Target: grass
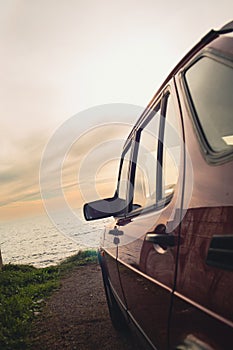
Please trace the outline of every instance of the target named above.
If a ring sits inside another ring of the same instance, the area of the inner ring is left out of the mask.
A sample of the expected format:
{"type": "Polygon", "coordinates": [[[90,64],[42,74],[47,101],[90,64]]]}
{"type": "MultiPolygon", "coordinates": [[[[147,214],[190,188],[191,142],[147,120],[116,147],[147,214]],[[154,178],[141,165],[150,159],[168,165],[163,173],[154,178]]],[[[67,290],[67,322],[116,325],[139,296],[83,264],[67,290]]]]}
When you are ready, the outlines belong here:
{"type": "Polygon", "coordinates": [[[10,264],[4,265],[2,271],[0,271],[0,350],[27,349],[27,336],[30,330],[30,326],[32,321],[40,311],[43,305],[44,299],[48,297],[53,291],[59,287],[61,278],[75,267],[84,265],[97,260],[97,255],[95,251],[89,250],[85,251],[81,251],[77,254],[70,257],[58,265],[44,268],[38,268],[28,265],[18,265],[10,264]]]}

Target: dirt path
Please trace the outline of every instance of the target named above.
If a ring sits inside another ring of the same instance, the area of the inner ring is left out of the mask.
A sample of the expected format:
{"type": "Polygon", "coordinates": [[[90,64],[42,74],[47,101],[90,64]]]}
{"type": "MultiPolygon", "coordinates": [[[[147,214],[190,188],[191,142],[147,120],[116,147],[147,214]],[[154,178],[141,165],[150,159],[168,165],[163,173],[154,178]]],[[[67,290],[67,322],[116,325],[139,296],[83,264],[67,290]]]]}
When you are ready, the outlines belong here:
{"type": "Polygon", "coordinates": [[[31,337],[33,346],[33,350],[59,350],[70,349],[68,350],[109,349],[113,350],[117,349],[128,350],[135,349],[135,345],[132,344],[133,340],[126,336],[121,335],[114,330],[111,323],[106,303],[100,267],[96,264],[90,264],[88,265],[79,267],[73,271],[69,276],[64,278],[60,289],[53,294],[46,304],[42,312],[33,324],[31,337]]]}

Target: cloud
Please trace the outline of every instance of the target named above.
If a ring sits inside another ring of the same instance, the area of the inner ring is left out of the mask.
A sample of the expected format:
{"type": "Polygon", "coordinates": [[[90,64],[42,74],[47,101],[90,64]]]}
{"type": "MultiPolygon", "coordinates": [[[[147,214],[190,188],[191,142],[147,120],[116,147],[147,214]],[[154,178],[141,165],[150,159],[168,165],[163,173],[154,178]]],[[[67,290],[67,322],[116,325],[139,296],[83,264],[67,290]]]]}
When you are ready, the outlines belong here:
{"type": "MultiPolygon", "coordinates": [[[[106,162],[109,162],[113,158],[120,157],[122,147],[131,126],[124,123],[111,123],[109,119],[109,124],[100,125],[85,132],[80,136],[77,129],[77,136],[71,146],[67,148],[69,138],[72,133],[76,135],[74,131],[68,128],[66,132],[66,137],[62,138],[60,142],[56,142],[49,149],[47,153],[45,176],[43,180],[43,188],[47,190],[45,198],[54,206],[60,201],[62,196],[69,198],[76,198],[71,202],[81,206],[83,201],[82,196],[82,191],[86,191],[91,193],[91,188],[95,189],[96,184],[103,193],[105,193],[104,186],[112,193],[116,182],[116,166],[106,166],[106,162]],[[104,170],[100,171],[104,166],[104,170]]],[[[0,171],[0,187],[1,195],[0,204],[1,208],[5,207],[5,213],[7,208],[14,209],[14,215],[17,211],[17,203],[20,203],[21,209],[18,211],[22,214],[25,205],[25,215],[27,215],[29,201],[32,208],[35,203],[35,208],[38,208],[37,202],[41,200],[40,185],[40,165],[43,158],[45,148],[49,143],[51,139],[44,130],[39,130],[23,137],[11,137],[7,138],[9,154],[2,153],[0,159],[2,163],[2,167],[0,171]]]]}
{"type": "Polygon", "coordinates": [[[0,204],[1,206],[10,204],[11,202],[24,201],[31,199],[40,199],[39,182],[39,168],[40,160],[46,137],[46,135],[39,132],[38,133],[22,138],[14,140],[11,145],[10,151],[8,156],[5,155],[0,158],[2,166],[0,172],[0,180],[1,178],[0,187],[1,195],[0,204]]]}
{"type": "Polygon", "coordinates": [[[15,172],[11,169],[9,170],[0,171],[0,183],[5,183],[9,184],[18,178],[18,176],[17,172],[15,172]]]}

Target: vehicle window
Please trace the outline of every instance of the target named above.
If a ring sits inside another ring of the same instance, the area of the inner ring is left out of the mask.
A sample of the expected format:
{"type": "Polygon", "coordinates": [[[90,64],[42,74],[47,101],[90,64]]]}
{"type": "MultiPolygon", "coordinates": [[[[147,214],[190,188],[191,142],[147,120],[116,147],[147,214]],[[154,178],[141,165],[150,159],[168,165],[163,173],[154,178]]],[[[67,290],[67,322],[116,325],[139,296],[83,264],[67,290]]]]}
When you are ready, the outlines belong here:
{"type": "Polygon", "coordinates": [[[233,117],[232,113],[233,109],[233,97],[232,93],[233,87],[233,71],[232,66],[223,63],[208,57],[202,57],[187,70],[185,74],[185,79],[197,118],[207,141],[213,152],[221,152],[233,149],[233,117]]]}
{"type": "Polygon", "coordinates": [[[172,98],[170,94],[166,94],[156,110],[153,117],[148,120],[138,132],[140,134],[136,164],[136,168],[134,181],[133,208],[141,207],[142,208],[152,207],[168,204],[173,195],[175,186],[178,180],[178,169],[180,161],[180,157],[181,143],[179,135],[179,127],[175,110],[172,98]]]}
{"type": "Polygon", "coordinates": [[[136,169],[134,183],[134,187],[133,204],[137,206],[143,207],[150,206],[156,203],[156,186],[157,158],[158,140],[159,126],[161,110],[159,109],[154,116],[144,128],[139,131],[140,135],[140,139],[137,158],[136,169]]]}
{"type": "Polygon", "coordinates": [[[130,144],[123,153],[122,156],[120,167],[120,173],[118,183],[118,197],[124,200],[127,200],[128,180],[129,182],[128,175],[130,162],[131,148],[131,144],[130,144]]]}
{"type": "Polygon", "coordinates": [[[179,127],[173,101],[170,95],[167,100],[165,125],[163,145],[164,145],[163,150],[163,162],[162,160],[163,168],[162,194],[162,198],[167,198],[172,196],[174,192],[175,185],[177,184],[178,178],[178,170],[180,162],[181,146],[181,141],[179,133],[179,127]]]}

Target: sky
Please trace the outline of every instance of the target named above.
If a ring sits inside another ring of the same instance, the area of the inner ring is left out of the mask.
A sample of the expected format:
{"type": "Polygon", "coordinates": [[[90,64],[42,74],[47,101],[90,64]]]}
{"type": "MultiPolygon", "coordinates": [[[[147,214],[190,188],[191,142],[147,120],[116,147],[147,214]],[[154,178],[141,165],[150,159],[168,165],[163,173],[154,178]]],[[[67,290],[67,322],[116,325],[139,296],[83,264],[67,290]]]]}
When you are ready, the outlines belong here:
{"type": "Polygon", "coordinates": [[[138,113],[149,101],[173,67],[198,40],[212,28],[217,29],[232,19],[233,2],[229,0],[215,1],[183,1],[121,0],[7,0],[0,0],[0,138],[1,142],[0,153],[0,189],[1,193],[0,206],[0,220],[8,220],[44,212],[40,186],[40,168],[46,155],[52,161],[46,171],[45,190],[51,205],[56,207],[61,192],[56,192],[52,164],[56,164],[57,159],[62,157],[62,173],[58,182],[63,188],[62,193],[71,206],[81,206],[86,197],[85,190],[90,192],[90,182],[94,187],[94,179],[98,184],[96,191],[102,196],[108,196],[114,189],[121,146],[131,127],[138,117],[138,113]],[[52,141],[59,135],[65,138],[59,139],[55,147],[52,141]],[[81,191],[76,182],[86,183],[81,191]],[[63,139],[70,141],[62,148],[63,139]],[[96,160],[100,154],[104,156],[98,162],[96,160]],[[102,110],[97,106],[105,106],[102,110]],[[55,189],[52,194],[50,188],[55,189]]]}

